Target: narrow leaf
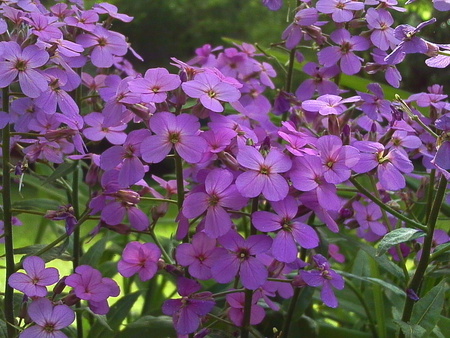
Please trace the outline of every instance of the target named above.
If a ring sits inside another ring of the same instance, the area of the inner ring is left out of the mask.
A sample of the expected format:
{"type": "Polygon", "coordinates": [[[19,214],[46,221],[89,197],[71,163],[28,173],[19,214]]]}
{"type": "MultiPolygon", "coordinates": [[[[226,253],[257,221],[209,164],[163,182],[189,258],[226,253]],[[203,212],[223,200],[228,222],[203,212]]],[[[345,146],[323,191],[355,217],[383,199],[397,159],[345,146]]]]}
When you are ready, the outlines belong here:
{"type": "Polygon", "coordinates": [[[35,199],[24,200],[20,200],[13,203],[12,206],[13,209],[32,210],[42,211],[53,210],[57,210],[61,203],[55,200],[42,198],[33,198],[35,199]]]}
{"type": "Polygon", "coordinates": [[[400,228],[391,231],[384,236],[381,240],[378,247],[376,255],[381,256],[382,255],[393,246],[402,243],[413,240],[426,235],[426,233],[422,231],[414,229],[408,228],[400,228]]]}
{"type": "Polygon", "coordinates": [[[414,305],[411,317],[411,324],[416,324],[422,326],[426,331],[428,335],[436,325],[440,318],[440,314],[443,308],[444,304],[445,297],[444,296],[446,288],[446,283],[443,279],[439,284],[434,287],[422,298],[414,305]]]}
{"type": "Polygon", "coordinates": [[[58,166],[52,174],[46,178],[46,180],[41,184],[44,185],[54,182],[58,179],[67,175],[74,171],[76,167],[77,162],[75,161],[71,163],[69,162],[65,162],[58,166]]]}
{"type": "Polygon", "coordinates": [[[395,285],[387,282],[383,280],[377,278],[361,276],[356,275],[342,271],[336,271],[340,274],[346,277],[352,278],[364,281],[373,284],[377,284],[388,290],[389,290],[400,296],[406,296],[405,292],[395,285]]]}
{"type": "Polygon", "coordinates": [[[414,325],[409,324],[402,321],[395,321],[397,325],[399,325],[406,338],[419,338],[423,337],[426,332],[426,330],[422,327],[416,324],[414,325]]]}

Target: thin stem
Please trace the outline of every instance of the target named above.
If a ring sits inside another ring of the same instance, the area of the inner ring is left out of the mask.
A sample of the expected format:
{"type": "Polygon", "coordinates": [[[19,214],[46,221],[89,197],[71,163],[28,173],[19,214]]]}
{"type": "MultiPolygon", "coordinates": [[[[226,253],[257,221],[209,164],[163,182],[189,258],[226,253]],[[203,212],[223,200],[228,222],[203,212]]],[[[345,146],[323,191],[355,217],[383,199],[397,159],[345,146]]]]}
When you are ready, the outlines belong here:
{"type": "MultiPolygon", "coordinates": [[[[35,256],[40,256],[48,251],[63,241],[68,238],[68,237],[67,233],[65,233],[59,237],[45,247],[33,254],[35,256]]],[[[76,229],[88,219],[89,219],[89,212],[85,212],[80,218],[74,227],[76,229]]],[[[21,262],[16,264],[14,270],[16,271],[22,268],[22,264],[21,262]]]]}
{"type": "Polygon", "coordinates": [[[168,264],[174,264],[173,260],[172,259],[169,255],[164,248],[153,230],[150,230],[149,233],[152,238],[157,246],[159,247],[164,258],[168,264]]]}
{"type": "MultiPolygon", "coordinates": [[[[385,314],[384,307],[385,309],[384,303],[383,292],[380,285],[373,285],[373,297],[377,327],[378,335],[381,338],[387,337],[386,319],[385,314]]],[[[371,259],[370,262],[370,267],[371,275],[375,278],[380,278],[379,268],[375,260],[371,259]]]]}
{"type": "Polygon", "coordinates": [[[398,212],[387,205],[380,200],[376,198],[373,194],[362,186],[354,177],[350,177],[349,180],[358,190],[358,191],[364,195],[380,207],[381,209],[386,211],[392,215],[404,221],[408,225],[423,231],[428,231],[426,226],[415,221],[406,216],[399,212],[398,212]]]}
{"type": "MultiPolygon", "coordinates": [[[[422,254],[415,272],[408,286],[408,288],[418,295],[427,268],[429,264],[434,232],[440,209],[444,199],[447,185],[447,179],[443,176],[441,176],[437,192],[434,199],[429,218],[427,223],[428,233],[424,240],[422,251],[422,254]]],[[[402,318],[402,322],[409,322],[411,317],[414,304],[414,300],[407,296],[404,307],[402,318]]],[[[401,330],[400,335],[401,338],[406,337],[401,330]]]]}
{"type": "MultiPolygon", "coordinates": [[[[296,50],[295,48],[290,51],[290,54],[289,61],[286,79],[286,85],[285,83],[286,92],[290,93],[292,88],[292,82],[293,74],[295,59],[295,54],[296,50]]],[[[288,112],[284,112],[282,117],[282,121],[286,121],[288,117],[288,112]]]]}
{"type": "Polygon", "coordinates": [[[378,337],[378,334],[376,330],[375,322],[373,318],[369,308],[362,294],[361,293],[354,285],[349,279],[346,279],[346,286],[348,286],[354,293],[360,302],[363,307],[365,312],[368,320],[370,329],[372,332],[373,337],[376,338],[378,337]]]}
{"type": "Polygon", "coordinates": [[[178,201],[169,199],[159,198],[141,197],[139,198],[142,200],[144,200],[154,202],[164,202],[174,204],[178,204],[178,201]]]}
{"type": "MultiPolygon", "coordinates": [[[[407,284],[409,280],[409,275],[400,245],[398,243],[395,247],[400,263],[400,265],[404,274],[405,280],[405,284],[407,284]]],[[[381,200],[381,198],[378,190],[376,186],[376,183],[374,178],[371,174],[369,177],[375,197],[379,200],[381,200]]],[[[389,218],[385,210],[381,209],[382,213],[382,217],[384,222],[388,228],[389,232],[393,230],[393,228],[389,218]]]]}
{"type": "MultiPolygon", "coordinates": [[[[245,296],[244,313],[242,325],[241,330],[241,338],[249,338],[250,323],[251,311],[253,294],[253,290],[245,289],[245,296]]],[[[251,215],[258,210],[259,202],[259,196],[252,199],[251,210],[251,215]]],[[[250,235],[256,235],[256,229],[250,221],[250,232],[249,230],[250,235]]]]}
{"type": "Polygon", "coordinates": [[[287,313],[287,314],[284,320],[282,329],[280,333],[279,338],[284,337],[288,337],[290,327],[297,303],[303,290],[302,288],[296,287],[294,291],[294,294],[290,301],[289,307],[287,313]]]}
{"type": "MultiPolygon", "coordinates": [[[[5,289],[4,307],[5,319],[8,324],[7,327],[8,337],[15,337],[17,332],[16,328],[13,326],[15,323],[15,319],[13,297],[13,289],[7,282],[9,278],[15,271],[13,234],[12,223],[11,196],[10,156],[10,128],[8,123],[3,129],[2,136],[2,166],[3,180],[2,184],[3,210],[5,258],[6,262],[5,289]]],[[[9,87],[4,87],[2,93],[3,112],[9,113],[9,87]]]]}

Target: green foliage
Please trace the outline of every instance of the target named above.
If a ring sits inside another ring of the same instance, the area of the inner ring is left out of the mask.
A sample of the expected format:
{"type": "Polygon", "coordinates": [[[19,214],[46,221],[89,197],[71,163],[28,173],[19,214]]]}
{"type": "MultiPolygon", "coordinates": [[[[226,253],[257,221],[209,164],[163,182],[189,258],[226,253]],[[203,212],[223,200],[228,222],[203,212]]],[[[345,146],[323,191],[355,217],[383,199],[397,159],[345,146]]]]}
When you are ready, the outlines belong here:
{"type": "Polygon", "coordinates": [[[378,256],[380,256],[387,252],[392,246],[402,243],[410,241],[422,237],[427,234],[422,231],[418,230],[409,228],[398,228],[400,229],[395,229],[386,234],[381,240],[378,246],[376,254],[378,256]]]}

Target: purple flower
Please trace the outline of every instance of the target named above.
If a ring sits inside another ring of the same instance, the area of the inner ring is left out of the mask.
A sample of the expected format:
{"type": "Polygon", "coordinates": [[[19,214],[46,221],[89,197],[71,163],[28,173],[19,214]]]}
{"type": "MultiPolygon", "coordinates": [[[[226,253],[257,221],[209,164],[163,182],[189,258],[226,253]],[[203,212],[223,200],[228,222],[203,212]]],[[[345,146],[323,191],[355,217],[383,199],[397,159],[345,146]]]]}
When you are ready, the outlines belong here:
{"type": "Polygon", "coordinates": [[[276,148],[272,148],[265,158],[259,151],[252,147],[248,146],[241,146],[237,156],[238,163],[249,170],[239,175],[235,182],[238,190],[243,196],[251,198],[255,197],[262,193],[267,200],[272,201],[278,201],[283,199],[287,196],[289,188],[287,181],[280,174],[289,170],[292,164],[290,159],[276,148]]]}
{"type": "Polygon", "coordinates": [[[383,91],[381,87],[378,83],[371,83],[366,87],[371,91],[376,95],[357,91],[363,102],[360,108],[370,119],[379,121],[379,114],[386,116],[392,112],[391,105],[389,101],[384,99],[384,95],[383,91]]]}
{"type": "MultiPolygon", "coordinates": [[[[244,313],[245,305],[245,293],[239,291],[239,293],[226,294],[226,300],[230,307],[228,314],[231,321],[237,326],[243,326],[244,313]]],[[[259,296],[258,298],[255,292],[252,298],[251,306],[250,311],[250,325],[255,325],[260,324],[263,320],[265,316],[265,312],[263,307],[257,304],[259,296]]]]}
{"type": "Polygon", "coordinates": [[[209,237],[204,233],[201,232],[196,234],[192,238],[191,243],[183,243],[177,247],[175,256],[178,263],[183,266],[188,266],[190,275],[201,280],[206,280],[212,277],[211,269],[219,257],[227,253],[225,249],[216,247],[216,240],[209,237]]]}
{"type": "Polygon", "coordinates": [[[129,89],[133,92],[141,94],[142,100],[148,103],[152,102],[156,103],[160,103],[165,101],[167,97],[167,92],[178,88],[181,83],[179,76],[175,74],[171,74],[164,68],[154,68],[147,70],[143,78],[136,79],[129,82],[129,89]]]}
{"type": "Polygon", "coordinates": [[[291,25],[288,26],[282,34],[282,39],[285,40],[286,48],[291,49],[299,44],[306,34],[302,28],[310,26],[314,24],[318,21],[318,11],[314,8],[306,8],[298,11],[295,16],[294,21],[291,25]]]}
{"type": "Polygon", "coordinates": [[[220,244],[229,251],[228,254],[220,256],[212,267],[211,271],[214,279],[220,283],[229,283],[239,274],[243,286],[248,289],[254,290],[264,284],[268,276],[267,270],[262,262],[258,260],[257,255],[265,252],[271,248],[272,240],[269,236],[263,235],[251,235],[248,239],[244,239],[241,235],[234,231],[231,231],[218,239],[220,244]]]}
{"type": "Polygon", "coordinates": [[[416,28],[406,24],[397,26],[394,34],[397,39],[401,41],[397,46],[384,60],[389,64],[395,64],[401,62],[403,59],[405,54],[416,53],[420,53],[425,54],[428,50],[428,43],[423,39],[416,36],[416,34],[420,32],[422,28],[427,26],[436,22],[435,18],[430,19],[430,20],[420,23],[416,28]]]}
{"type": "Polygon", "coordinates": [[[384,51],[394,46],[400,42],[396,39],[394,35],[394,29],[390,27],[394,22],[392,15],[386,10],[382,9],[368,8],[366,15],[366,19],[368,24],[368,28],[372,29],[372,32],[370,38],[373,44],[380,49],[384,51]]]}
{"type": "Polygon", "coordinates": [[[108,3],[104,2],[94,5],[93,10],[99,14],[107,14],[113,18],[117,19],[124,22],[131,22],[134,18],[125,14],[118,13],[118,9],[115,5],[108,3]]]}
{"type": "Polygon", "coordinates": [[[112,66],[114,62],[114,56],[122,56],[126,54],[128,50],[128,45],[123,35],[119,33],[108,30],[100,26],[96,26],[92,33],[93,34],[82,34],[77,37],[76,42],[85,48],[93,47],[91,54],[91,60],[94,65],[101,68],[108,68],[112,66]]]}
{"type": "Polygon", "coordinates": [[[337,95],[339,91],[338,87],[335,82],[328,80],[338,74],[339,74],[339,68],[336,64],[330,67],[323,67],[313,62],[308,62],[303,68],[303,72],[311,76],[312,78],[306,80],[300,84],[295,93],[296,97],[301,101],[303,101],[311,98],[316,91],[321,95],[330,94],[337,95]]]}
{"type": "Polygon", "coordinates": [[[60,330],[70,325],[75,319],[75,313],[68,306],[63,304],[54,306],[50,300],[46,298],[39,298],[31,303],[28,308],[28,314],[31,319],[36,325],[27,328],[20,334],[20,338],[62,338],[67,336],[60,331],[60,330]]]}
{"type": "Polygon", "coordinates": [[[364,173],[376,168],[381,186],[387,190],[398,190],[403,188],[406,186],[406,182],[402,172],[407,173],[411,172],[414,167],[404,151],[397,149],[391,149],[386,154],[384,145],[377,142],[363,141],[357,141],[352,145],[361,151],[360,160],[353,168],[353,170],[359,173],[364,173]]]}
{"type": "Polygon", "coordinates": [[[179,299],[170,299],[165,301],[162,308],[162,312],[166,315],[172,316],[175,329],[179,335],[186,335],[195,332],[199,327],[201,317],[206,316],[213,308],[216,302],[211,298],[212,294],[209,292],[196,293],[201,289],[201,285],[197,282],[183,277],[179,277],[177,284],[178,294],[183,297],[179,299]]]}
{"type": "Polygon", "coordinates": [[[203,72],[195,76],[193,80],[185,82],[182,85],[183,90],[189,97],[198,98],[204,107],[215,112],[222,112],[224,109],[220,101],[227,102],[236,102],[240,97],[240,92],[236,87],[222,80],[214,74],[209,72],[203,72]]]}
{"type": "MultiPolygon", "coordinates": [[[[341,28],[332,32],[330,36],[331,40],[341,46],[331,46],[323,48],[318,54],[318,58],[320,63],[327,67],[334,66],[340,59],[340,67],[343,73],[350,75],[358,73],[361,68],[361,63],[362,59],[354,54],[353,51],[366,51],[369,47],[369,42],[364,36],[351,36],[349,32],[345,29],[341,28]]],[[[348,1],[355,3],[354,1],[348,1]]]]}
{"type": "Polygon", "coordinates": [[[161,251],[158,246],[153,243],[147,243],[143,244],[136,241],[128,243],[124,249],[122,254],[122,258],[118,263],[117,269],[120,274],[125,277],[130,277],[137,273],[143,282],[149,280],[156,274],[158,267],[158,262],[161,256],[161,251]]]}
{"type": "Polygon", "coordinates": [[[241,209],[246,205],[248,200],[241,195],[234,184],[232,184],[233,179],[233,175],[230,171],[223,169],[215,169],[208,174],[205,181],[205,192],[195,192],[186,196],[183,205],[183,214],[188,218],[194,218],[199,216],[206,211],[205,224],[205,233],[212,238],[216,238],[225,234],[231,229],[232,223],[230,216],[225,209],[226,208],[237,210],[241,209]]]}
{"type": "Polygon", "coordinates": [[[364,3],[356,1],[350,0],[319,0],[316,5],[317,10],[323,13],[332,14],[332,18],[334,22],[339,23],[351,21],[353,18],[353,11],[361,10],[364,9],[364,3]]]}
{"type": "Polygon", "coordinates": [[[22,292],[29,297],[45,297],[47,294],[47,288],[45,287],[56,283],[59,279],[59,274],[57,268],[45,268],[45,264],[44,260],[36,256],[29,256],[24,259],[23,263],[23,267],[26,272],[26,274],[19,272],[14,273],[9,277],[8,284],[13,288],[22,292]]]}
{"type": "MultiPolygon", "coordinates": [[[[303,156],[295,158],[294,162],[293,169],[290,173],[290,177],[294,187],[301,191],[315,191],[317,195],[317,199],[321,207],[327,210],[339,210],[341,206],[340,201],[336,193],[336,189],[335,185],[326,181],[325,176],[325,170],[324,170],[321,158],[316,155],[309,155],[307,154],[303,156]]],[[[333,176],[331,172],[327,174],[332,178],[333,176]]]]}
{"type": "Polygon", "coordinates": [[[104,120],[104,115],[97,112],[93,112],[83,117],[85,122],[89,127],[85,128],[83,131],[84,136],[88,139],[94,141],[99,141],[105,138],[113,145],[120,145],[124,143],[126,139],[127,135],[124,131],[128,125],[124,124],[120,124],[116,126],[105,126],[103,122],[104,120]]]}
{"type": "Polygon", "coordinates": [[[104,170],[110,170],[121,164],[119,176],[118,180],[120,187],[125,188],[134,184],[143,178],[146,171],[146,168],[139,158],[141,154],[140,147],[141,149],[141,141],[151,134],[146,128],[142,130],[137,130],[130,132],[123,146],[114,146],[109,148],[103,152],[100,158],[100,167],[104,170]]]}
{"type": "Polygon", "coordinates": [[[186,161],[190,163],[196,163],[200,161],[204,152],[206,151],[207,147],[206,141],[197,134],[199,134],[200,124],[195,116],[184,114],[177,115],[167,112],[161,112],[152,116],[150,120],[150,128],[155,134],[148,137],[143,140],[141,146],[142,159],[149,163],[157,163],[162,161],[174,147],[177,153],[186,161]]]}
{"type": "Polygon", "coordinates": [[[99,271],[87,265],[80,265],[74,270],[76,272],[65,278],[65,284],[74,288],[75,295],[80,299],[89,301],[89,306],[94,313],[99,314],[106,314],[109,310],[109,306],[107,300],[108,297],[113,296],[115,297],[119,295],[120,290],[116,282],[110,278],[103,277],[99,271]]]}
{"type": "Polygon", "coordinates": [[[321,115],[339,115],[343,113],[347,108],[343,103],[348,103],[355,102],[360,100],[360,96],[354,96],[344,99],[342,97],[335,95],[327,94],[320,96],[315,100],[307,100],[302,103],[302,108],[308,111],[313,112],[317,112],[321,115]]]}
{"type": "Polygon", "coordinates": [[[263,5],[267,7],[270,10],[275,11],[280,10],[283,4],[283,0],[262,0],[263,5]]]}
{"type": "Polygon", "coordinates": [[[298,203],[293,197],[287,196],[284,200],[270,203],[276,214],[265,211],[258,211],[252,214],[252,222],[255,228],[263,232],[279,231],[273,241],[272,246],[272,254],[274,258],[282,262],[291,263],[297,259],[298,249],[296,243],[304,248],[309,249],[317,247],[319,243],[319,239],[316,232],[308,225],[300,221],[296,216],[298,211],[298,203]]]}
{"type": "Polygon", "coordinates": [[[355,219],[359,224],[362,230],[370,229],[374,234],[381,236],[385,235],[387,231],[384,225],[378,221],[382,218],[382,214],[381,210],[379,206],[373,203],[368,203],[370,204],[365,205],[358,201],[354,201],[352,205],[355,212],[355,219]]]}
{"type": "Polygon", "coordinates": [[[324,171],[323,176],[328,183],[338,184],[348,180],[351,174],[351,170],[350,169],[358,163],[360,156],[358,149],[351,146],[343,146],[340,138],[334,135],[327,135],[319,138],[316,145],[317,149],[318,149],[324,171]]]}
{"type": "Polygon", "coordinates": [[[28,46],[23,49],[14,41],[3,42],[1,47],[3,51],[1,55],[0,68],[0,72],[2,75],[0,78],[0,88],[3,88],[11,84],[16,78],[18,75],[20,86],[24,94],[29,97],[34,98],[38,97],[41,93],[47,89],[48,85],[46,78],[35,69],[46,64],[49,58],[49,54],[44,50],[39,49],[37,46],[33,45],[28,46]]]}
{"type": "Polygon", "coordinates": [[[301,271],[301,277],[307,285],[314,287],[322,286],[321,297],[322,301],[328,306],[334,308],[338,307],[338,302],[331,287],[333,287],[339,290],[344,289],[344,280],[341,276],[331,269],[329,264],[325,257],[319,254],[313,256],[313,258],[317,266],[318,270],[310,271],[301,271]]]}

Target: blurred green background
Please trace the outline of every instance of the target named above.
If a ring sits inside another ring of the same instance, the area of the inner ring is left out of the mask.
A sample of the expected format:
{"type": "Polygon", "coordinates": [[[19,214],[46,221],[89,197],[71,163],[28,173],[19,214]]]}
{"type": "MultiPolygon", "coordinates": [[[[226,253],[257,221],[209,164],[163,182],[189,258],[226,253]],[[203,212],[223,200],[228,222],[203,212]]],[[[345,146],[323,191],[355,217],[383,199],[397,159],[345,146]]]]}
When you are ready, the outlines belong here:
{"type": "MultiPolygon", "coordinates": [[[[130,23],[114,22],[113,29],[125,34],[137,52],[143,56],[145,62],[133,61],[137,70],[144,71],[148,68],[169,65],[171,56],[187,61],[192,57],[196,48],[208,43],[214,46],[225,45],[221,37],[229,37],[251,43],[258,43],[265,46],[281,41],[281,34],[292,19],[296,0],[285,0],[283,8],[277,12],[270,11],[261,5],[261,0],[109,0],[119,8],[119,12],[134,16],[134,20],[130,23]]],[[[448,13],[435,11],[432,6],[432,2],[428,0],[419,0],[407,6],[409,12],[403,13],[390,11],[397,21],[415,26],[419,23],[434,16],[438,19],[438,23],[427,27],[419,35],[434,43],[450,43],[448,36],[450,21],[448,13]]],[[[403,79],[402,88],[412,92],[426,91],[427,86],[436,83],[447,84],[450,74],[450,66],[446,69],[431,69],[423,63],[427,56],[416,54],[407,56],[406,61],[399,66],[403,79]]],[[[380,74],[371,78],[384,83],[384,77],[380,74]]],[[[103,1],[86,0],[86,9],[96,2],[103,1]]],[[[363,55],[367,60],[370,55],[363,55]]],[[[300,78],[294,84],[300,83],[300,78]]],[[[398,0],[401,4],[405,0],[398,0]]]]}

